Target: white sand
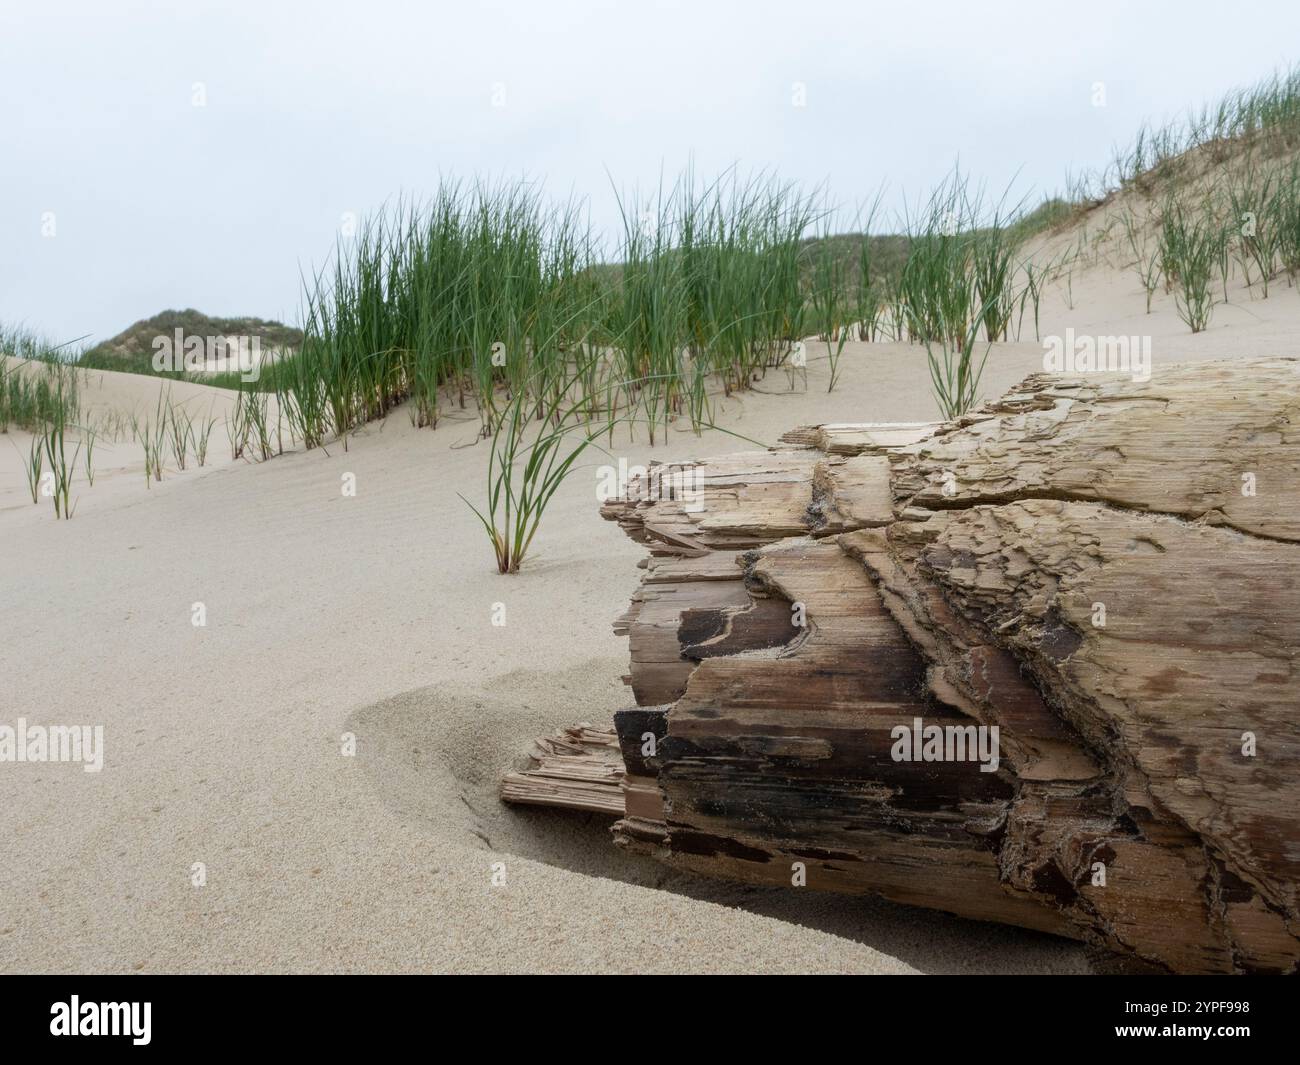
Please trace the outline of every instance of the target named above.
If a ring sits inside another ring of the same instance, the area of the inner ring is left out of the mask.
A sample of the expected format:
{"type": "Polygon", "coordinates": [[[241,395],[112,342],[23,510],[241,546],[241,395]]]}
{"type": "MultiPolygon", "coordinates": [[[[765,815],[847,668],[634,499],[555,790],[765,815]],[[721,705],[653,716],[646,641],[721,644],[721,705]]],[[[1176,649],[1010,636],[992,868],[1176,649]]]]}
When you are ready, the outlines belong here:
{"type": "MultiPolygon", "coordinates": [[[[481,498],[486,458],[469,418],[415,432],[401,411],[349,442],[256,465],[230,462],[225,437],[214,433],[214,468],[177,474],[146,490],[138,451],[118,443],[90,489],[79,476],[75,520],[55,523],[50,504],[31,505],[18,456],[26,436],[0,437],[0,589],[6,637],[0,655],[0,723],[104,724],[106,768],[94,775],[68,764],[0,764],[0,969],[7,971],[627,971],[1086,972],[1082,947],[1068,941],[864,899],[746,888],[683,877],[612,847],[604,818],[502,807],[495,786],[537,735],[577,720],[601,721],[632,700],[620,681],[628,650],[609,628],[637,584],[640,549],[597,514],[595,457],[557,495],[522,576],[497,576],[480,525],[455,493],[481,498]],[[193,602],[206,603],[207,628],[190,625],[193,602]],[[357,498],[340,495],[343,473],[356,473],[357,498]],[[194,862],[206,863],[207,886],[190,885],[194,862]],[[357,736],[356,758],[339,753],[345,732],[357,736]],[[491,626],[493,603],[506,604],[507,626],[491,626]],[[492,862],[505,862],[506,884],[491,886],[492,862]]],[[[1217,307],[1210,331],[1191,337],[1163,294],[1149,317],[1133,276],[1099,268],[1074,279],[1075,311],[1053,290],[1044,306],[1043,329],[1152,334],[1155,362],[1300,351],[1300,296],[1280,281],[1271,299],[1217,307]]],[[[934,418],[923,351],[903,345],[850,344],[837,391],[827,396],[823,363],[814,361],[806,395],[749,395],[727,407],[728,427],[767,442],[800,422],[934,418]]],[[[1040,344],[995,346],[983,382],[990,397],[1042,366],[1040,344]]],[[[680,432],[665,447],[617,446],[631,462],[738,450],[731,436],[680,432]]],[[[151,413],[159,384],[146,378],[100,374],[103,401],[151,413]]],[[[229,393],[180,385],[188,401],[228,403],[229,393]]],[[[784,389],[784,374],[772,373],[761,388],[784,389]]]]}

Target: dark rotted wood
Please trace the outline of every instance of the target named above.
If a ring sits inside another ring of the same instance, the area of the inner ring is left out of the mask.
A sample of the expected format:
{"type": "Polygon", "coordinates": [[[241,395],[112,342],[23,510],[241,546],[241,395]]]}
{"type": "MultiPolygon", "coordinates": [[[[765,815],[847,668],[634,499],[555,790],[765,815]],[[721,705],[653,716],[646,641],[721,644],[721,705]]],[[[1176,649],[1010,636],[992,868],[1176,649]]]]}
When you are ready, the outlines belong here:
{"type": "Polygon", "coordinates": [[[683,657],[697,661],[707,658],[734,655],[749,651],[770,650],[788,645],[804,631],[794,623],[794,611],[788,602],[769,599],[750,600],[741,610],[688,610],[681,613],[677,636],[683,657]]]}
{"type": "Polygon", "coordinates": [[[617,711],[614,716],[615,728],[624,765],[629,773],[645,776],[653,776],[659,765],[657,754],[647,751],[647,736],[652,737],[655,752],[667,734],[667,707],[636,707],[617,711]]]}
{"type": "Polygon", "coordinates": [[[625,815],[616,839],[636,839],[635,846],[641,849],[653,848],[663,842],[662,824],[665,818],[663,795],[657,780],[662,745],[667,733],[667,707],[638,707],[617,711],[614,716],[619,745],[627,771],[623,781],[625,815]]]}

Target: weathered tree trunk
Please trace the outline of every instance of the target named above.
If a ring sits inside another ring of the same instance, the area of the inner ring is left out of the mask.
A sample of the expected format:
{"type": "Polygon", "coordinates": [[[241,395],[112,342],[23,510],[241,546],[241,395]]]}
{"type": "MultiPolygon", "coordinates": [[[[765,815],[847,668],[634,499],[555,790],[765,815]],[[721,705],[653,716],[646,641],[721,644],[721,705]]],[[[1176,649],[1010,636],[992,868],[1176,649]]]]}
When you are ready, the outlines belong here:
{"type": "Polygon", "coordinates": [[[899,901],[1079,937],[1172,971],[1295,971],[1300,954],[1300,667],[1300,362],[1271,358],[1171,367],[1144,384],[1116,375],[1035,375],[992,406],[947,426],[821,426],[788,433],[782,448],[659,471],[638,498],[607,504],[602,512],[651,549],[643,582],[619,628],[631,638],[631,685],[640,709],[615,715],[627,773],[617,841],[697,872],[771,884],[880,894],[899,901]],[[671,474],[701,476],[699,497],[668,499],[654,485],[692,483],[671,474]]]}

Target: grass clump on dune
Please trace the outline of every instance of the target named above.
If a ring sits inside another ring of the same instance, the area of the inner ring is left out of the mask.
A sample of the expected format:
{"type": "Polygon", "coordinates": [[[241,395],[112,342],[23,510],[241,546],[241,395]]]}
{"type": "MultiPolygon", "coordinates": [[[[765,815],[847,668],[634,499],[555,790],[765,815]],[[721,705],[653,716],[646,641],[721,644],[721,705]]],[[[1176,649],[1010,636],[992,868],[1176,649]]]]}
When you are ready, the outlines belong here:
{"type": "Polygon", "coordinates": [[[789,187],[764,180],[741,182],[730,176],[700,187],[688,175],[669,191],[621,201],[625,230],[609,265],[578,204],[550,205],[530,183],[464,186],[449,182],[425,205],[401,204],[366,221],[353,238],[339,241],[331,270],[308,280],[303,348],[276,366],[270,380],[296,436],[311,446],[346,433],[408,400],[415,424],[435,426],[446,405],[475,408],[486,436],[495,430],[511,397],[523,391],[539,411],[550,389],[574,367],[579,353],[600,352],[603,358],[582,361],[582,385],[617,410],[637,409],[652,433],[683,412],[697,425],[705,412],[701,379],[714,377],[724,392],[741,389],[782,359],[799,336],[807,297],[800,268],[800,242],[811,216],[810,201],[789,187]]]}
{"type": "Polygon", "coordinates": [[[1281,70],[1251,86],[1232,91],[1215,102],[1188,112],[1182,119],[1157,125],[1144,124],[1129,145],[1116,149],[1108,166],[1097,172],[1080,175],[1072,184],[1072,198],[1076,204],[1099,204],[1115,192],[1130,187],[1149,193],[1157,190],[1160,183],[1178,179],[1197,166],[1222,164],[1248,150],[1264,157],[1279,157],[1300,148],[1300,66],[1281,70]]]}
{"type": "Polygon", "coordinates": [[[74,424],[80,421],[81,414],[79,370],[67,361],[64,352],[65,345],[54,345],[28,330],[0,326],[0,433],[12,426],[33,432],[56,420],[64,424],[74,424]]]}
{"type": "Polygon", "coordinates": [[[340,239],[330,269],[307,279],[303,346],[271,369],[261,388],[275,392],[294,437],[310,448],[339,437],[405,403],[415,424],[435,426],[449,407],[476,411],[484,437],[493,435],[513,398],[522,391],[535,415],[545,407],[549,390],[581,364],[578,382],[596,410],[645,429],[653,443],[680,417],[698,431],[711,417],[712,396],[743,391],[788,360],[809,331],[823,337],[831,389],[838,381],[840,356],[849,337],[946,340],[959,349],[974,320],[989,340],[1007,340],[1027,282],[1018,255],[1024,231],[1015,212],[986,211],[957,176],[944,186],[924,224],[897,238],[836,236],[828,197],[763,175],[743,179],[733,170],[705,183],[690,173],[645,195],[621,195],[622,233],[608,249],[596,238],[577,203],[549,204],[534,184],[443,184],[428,204],[400,203],[364,222],[353,237],[340,239]],[[939,213],[956,214],[952,228],[939,224],[939,213]]]}

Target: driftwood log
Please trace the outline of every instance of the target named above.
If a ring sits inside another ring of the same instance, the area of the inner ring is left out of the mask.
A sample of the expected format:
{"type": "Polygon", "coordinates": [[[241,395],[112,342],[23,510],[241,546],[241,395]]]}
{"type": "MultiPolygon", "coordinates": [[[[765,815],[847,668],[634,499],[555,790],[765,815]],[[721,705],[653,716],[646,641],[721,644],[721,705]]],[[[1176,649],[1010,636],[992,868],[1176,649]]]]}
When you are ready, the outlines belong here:
{"type": "Polygon", "coordinates": [[[614,715],[626,773],[615,841],[693,871],[758,883],[879,894],[898,901],[1084,939],[1147,965],[1177,972],[1295,972],[1300,955],[1300,412],[1300,361],[1270,358],[1169,367],[1144,384],[1116,374],[1036,375],[987,408],[945,426],[824,425],[791,431],[776,449],[657,469],[602,512],[649,549],[643,581],[618,629],[629,636],[635,709],[614,715]]]}

